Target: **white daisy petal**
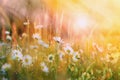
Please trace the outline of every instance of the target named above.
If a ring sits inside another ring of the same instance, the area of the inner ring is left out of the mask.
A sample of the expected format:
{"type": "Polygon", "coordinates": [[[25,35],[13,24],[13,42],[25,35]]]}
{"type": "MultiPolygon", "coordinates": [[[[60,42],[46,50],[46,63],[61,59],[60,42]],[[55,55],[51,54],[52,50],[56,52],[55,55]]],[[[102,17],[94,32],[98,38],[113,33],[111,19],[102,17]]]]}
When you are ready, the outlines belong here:
{"type": "Polygon", "coordinates": [[[80,54],[77,52],[75,52],[72,57],[73,61],[76,62],[80,59],[80,54]]]}
{"type": "Polygon", "coordinates": [[[2,80],[8,80],[8,78],[3,77],[2,80]]]}
{"type": "Polygon", "coordinates": [[[63,43],[63,42],[61,38],[62,37],[53,37],[54,40],[59,43],[63,43]]]}
{"type": "Polygon", "coordinates": [[[39,65],[42,67],[42,71],[46,73],[50,72],[49,71],[49,69],[45,63],[46,62],[43,62],[39,65]]]}
{"type": "Polygon", "coordinates": [[[37,25],[36,24],[35,29],[39,29],[43,28],[43,25],[39,25],[41,24],[37,25]]]}
{"type": "Polygon", "coordinates": [[[49,72],[49,68],[46,66],[44,66],[42,70],[44,70],[42,71],[48,73],[49,72]]]}
{"type": "Polygon", "coordinates": [[[30,55],[26,55],[23,57],[22,64],[24,67],[29,66],[32,64],[32,57],[30,55]]]}
{"type": "Polygon", "coordinates": [[[44,47],[47,48],[49,47],[49,45],[43,41],[42,40],[38,40],[38,44],[39,44],[44,47]]]}
{"type": "Polygon", "coordinates": [[[11,56],[13,60],[18,60],[19,61],[23,59],[23,53],[22,55],[21,51],[17,50],[12,50],[12,55],[11,56]]]}
{"type": "Polygon", "coordinates": [[[72,55],[74,51],[72,47],[68,45],[67,44],[64,48],[64,50],[67,54],[68,53],[72,55]]]}
{"type": "Polygon", "coordinates": [[[12,39],[10,35],[8,35],[7,34],[6,39],[11,41],[12,39]]]}
{"type": "Polygon", "coordinates": [[[2,65],[1,69],[3,70],[10,69],[11,68],[11,64],[6,63],[2,65]]]}
{"type": "Polygon", "coordinates": [[[5,31],[5,34],[9,35],[11,33],[9,31],[5,31]]]}
{"type": "Polygon", "coordinates": [[[37,40],[41,39],[40,35],[38,33],[34,33],[32,37],[34,38],[32,39],[39,39],[37,40]]]}
{"type": "Polygon", "coordinates": [[[62,61],[64,56],[64,53],[62,52],[60,52],[59,55],[60,60],[62,61]]]}

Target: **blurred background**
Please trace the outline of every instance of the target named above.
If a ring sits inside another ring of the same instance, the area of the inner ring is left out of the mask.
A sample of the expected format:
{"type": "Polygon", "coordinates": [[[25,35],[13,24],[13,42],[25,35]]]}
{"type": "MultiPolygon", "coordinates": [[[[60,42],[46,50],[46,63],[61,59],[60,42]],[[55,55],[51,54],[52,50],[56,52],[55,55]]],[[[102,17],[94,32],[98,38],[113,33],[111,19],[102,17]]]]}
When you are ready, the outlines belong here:
{"type": "Polygon", "coordinates": [[[2,41],[2,36],[4,36],[4,28],[12,33],[14,33],[15,30],[18,32],[16,32],[20,37],[22,34],[23,33],[27,33],[28,28],[29,30],[29,34],[31,35],[37,31],[38,32],[39,32],[43,39],[51,41],[53,35],[54,37],[55,35],[60,36],[65,40],[67,41],[78,42],[84,42],[87,38],[103,40],[107,37],[105,36],[117,36],[117,39],[119,39],[120,31],[120,1],[118,0],[72,0],[26,0],[4,0],[0,0],[0,37],[2,41]],[[40,29],[35,30],[35,26],[39,25],[40,29]],[[29,21],[29,27],[30,28],[26,27],[27,25],[24,23],[27,22],[29,21]],[[13,31],[12,28],[15,23],[16,30],[15,28],[13,31]]]}

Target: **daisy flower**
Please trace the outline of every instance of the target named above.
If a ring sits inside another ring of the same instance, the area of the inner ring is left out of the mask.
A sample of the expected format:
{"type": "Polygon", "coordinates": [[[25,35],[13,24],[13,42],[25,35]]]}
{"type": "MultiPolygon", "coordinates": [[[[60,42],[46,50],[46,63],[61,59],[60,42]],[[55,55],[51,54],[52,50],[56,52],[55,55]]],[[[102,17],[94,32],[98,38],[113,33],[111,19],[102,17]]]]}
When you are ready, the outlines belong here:
{"type": "Polygon", "coordinates": [[[46,66],[44,66],[42,70],[44,72],[48,73],[49,72],[49,68],[46,66]]]}
{"type": "Polygon", "coordinates": [[[43,62],[39,65],[43,67],[44,66],[46,66],[45,62],[43,62]]]}
{"type": "Polygon", "coordinates": [[[104,51],[102,47],[97,47],[97,50],[101,53],[104,51]]]}
{"type": "Polygon", "coordinates": [[[48,44],[44,43],[42,45],[43,47],[48,48],[50,46],[48,44]]]}
{"type": "Polygon", "coordinates": [[[54,40],[59,43],[63,43],[63,42],[61,38],[62,37],[53,37],[54,40]]]}
{"type": "Polygon", "coordinates": [[[2,70],[6,70],[11,68],[11,64],[6,63],[4,64],[3,64],[1,68],[2,70]]]}
{"type": "Polygon", "coordinates": [[[29,55],[25,55],[23,58],[22,66],[23,65],[24,66],[28,66],[32,64],[32,57],[29,55]]]}
{"type": "Polygon", "coordinates": [[[37,33],[35,33],[32,35],[33,39],[39,39],[37,40],[41,39],[40,35],[37,33]]]}
{"type": "Polygon", "coordinates": [[[11,33],[9,31],[5,31],[5,34],[8,35],[11,33]]]}
{"type": "Polygon", "coordinates": [[[104,51],[102,47],[98,46],[98,44],[94,43],[93,44],[93,48],[99,52],[102,53],[104,51]]]}
{"type": "Polygon", "coordinates": [[[49,71],[49,69],[45,63],[46,62],[43,62],[39,65],[42,67],[42,71],[48,73],[49,71]]]}
{"type": "Polygon", "coordinates": [[[62,61],[64,56],[64,53],[62,52],[60,52],[59,55],[60,60],[62,61]]]}
{"type": "Polygon", "coordinates": [[[0,41],[0,47],[4,45],[5,45],[7,44],[3,42],[1,43],[0,41]]]}
{"type": "Polygon", "coordinates": [[[43,41],[42,40],[38,40],[38,44],[39,44],[44,47],[47,48],[49,47],[49,45],[43,41]]]}
{"type": "Polygon", "coordinates": [[[39,47],[36,45],[31,45],[30,48],[33,49],[37,49],[39,47]]]}
{"type": "Polygon", "coordinates": [[[8,78],[3,77],[2,80],[8,80],[8,78]]]}
{"type": "Polygon", "coordinates": [[[112,55],[107,54],[105,58],[106,62],[109,62],[113,64],[117,63],[119,59],[120,53],[118,52],[119,53],[110,54],[112,55]]]}
{"type": "Polygon", "coordinates": [[[76,62],[80,59],[80,54],[77,52],[75,52],[72,57],[72,59],[75,63],[76,62]]]}
{"type": "Polygon", "coordinates": [[[41,24],[37,25],[36,24],[35,29],[39,29],[43,28],[43,25],[39,25],[41,24]]]}
{"type": "Polygon", "coordinates": [[[11,41],[12,39],[10,35],[8,35],[7,34],[6,39],[11,41]]]}
{"type": "Polygon", "coordinates": [[[12,55],[11,56],[13,60],[17,59],[19,61],[23,59],[23,53],[22,55],[21,51],[17,50],[12,50],[12,55]]]}
{"type": "Polygon", "coordinates": [[[66,53],[70,53],[72,55],[74,51],[72,47],[68,45],[67,44],[64,48],[64,50],[66,53]]]}
{"type": "Polygon", "coordinates": [[[25,22],[24,21],[23,25],[29,25],[29,23],[30,25],[29,20],[25,22]]]}
{"type": "Polygon", "coordinates": [[[24,34],[23,32],[22,37],[27,37],[28,36],[25,32],[24,34]]]}
{"type": "Polygon", "coordinates": [[[49,62],[53,62],[54,58],[54,55],[50,54],[49,56],[48,54],[48,60],[49,62]]]}

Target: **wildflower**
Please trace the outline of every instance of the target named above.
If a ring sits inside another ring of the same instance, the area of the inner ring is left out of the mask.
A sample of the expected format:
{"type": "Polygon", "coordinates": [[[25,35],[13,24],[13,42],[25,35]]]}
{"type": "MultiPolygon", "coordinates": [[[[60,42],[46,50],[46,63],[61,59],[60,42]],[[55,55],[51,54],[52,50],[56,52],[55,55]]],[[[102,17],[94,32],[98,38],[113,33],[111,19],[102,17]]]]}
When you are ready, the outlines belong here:
{"type": "Polygon", "coordinates": [[[37,49],[39,47],[36,45],[32,46],[34,45],[30,46],[31,49],[37,49]]]}
{"type": "Polygon", "coordinates": [[[8,78],[3,77],[2,80],[8,80],[8,78]]]}
{"type": "Polygon", "coordinates": [[[80,59],[80,56],[78,52],[75,52],[72,57],[73,61],[76,62],[80,59]]]}
{"type": "Polygon", "coordinates": [[[107,54],[104,59],[106,59],[107,62],[109,62],[111,61],[109,60],[113,58],[111,56],[107,54]],[[110,57],[111,57],[112,58],[110,58],[110,57]]]}
{"type": "Polygon", "coordinates": [[[60,60],[63,60],[64,53],[62,52],[60,52],[59,55],[60,60]]]}
{"type": "Polygon", "coordinates": [[[50,47],[49,46],[48,44],[41,40],[38,40],[38,43],[42,46],[46,48],[50,47]]]}
{"type": "Polygon", "coordinates": [[[11,33],[9,31],[5,31],[5,34],[8,35],[11,33]]]}
{"type": "Polygon", "coordinates": [[[1,42],[3,43],[1,43],[0,41],[0,46],[6,45],[6,43],[1,42]]]}
{"type": "Polygon", "coordinates": [[[45,62],[43,62],[39,65],[43,67],[44,66],[46,66],[45,62]]]}
{"type": "Polygon", "coordinates": [[[2,70],[6,70],[11,68],[11,64],[6,63],[4,64],[3,64],[1,68],[2,70]]]}
{"type": "Polygon", "coordinates": [[[73,63],[68,66],[68,68],[71,69],[69,70],[73,72],[75,69],[75,64],[73,63]]]}
{"type": "Polygon", "coordinates": [[[74,51],[71,46],[67,45],[64,47],[64,51],[67,53],[70,53],[72,55],[74,51]]]}
{"type": "Polygon", "coordinates": [[[102,53],[104,51],[102,47],[100,47],[95,43],[93,43],[93,48],[99,52],[102,53]]]}
{"type": "Polygon", "coordinates": [[[48,48],[49,46],[49,45],[45,43],[44,42],[43,47],[48,48]]]}
{"type": "Polygon", "coordinates": [[[113,64],[117,63],[118,59],[119,59],[120,53],[116,53],[109,55],[107,54],[105,58],[106,61],[112,63],[113,64]]]}
{"type": "Polygon", "coordinates": [[[62,37],[53,37],[54,40],[59,43],[63,43],[63,42],[61,38],[62,37]]]}
{"type": "Polygon", "coordinates": [[[28,34],[24,33],[23,32],[22,37],[27,37],[27,35],[28,34]]]}
{"type": "Polygon", "coordinates": [[[22,49],[18,44],[16,46],[18,50],[19,48],[19,51],[22,51],[22,49]]]}
{"type": "Polygon", "coordinates": [[[28,21],[23,23],[25,25],[29,25],[30,24],[29,21],[28,19],[28,21]]]}
{"type": "Polygon", "coordinates": [[[23,59],[23,55],[22,55],[21,51],[17,50],[12,50],[12,55],[11,56],[13,60],[17,59],[19,61],[23,59]]]}
{"type": "Polygon", "coordinates": [[[104,51],[102,47],[97,47],[97,50],[101,53],[104,51]]]}
{"type": "Polygon", "coordinates": [[[32,38],[33,36],[33,39],[39,39],[37,40],[41,39],[40,35],[38,33],[34,33],[36,34],[33,34],[32,38]]]}
{"type": "Polygon", "coordinates": [[[36,24],[35,29],[39,29],[43,28],[43,25],[39,25],[41,24],[37,25],[36,24]]]}
{"type": "Polygon", "coordinates": [[[47,73],[49,72],[49,70],[47,66],[45,66],[44,68],[43,66],[43,71],[47,73]]]}
{"type": "Polygon", "coordinates": [[[90,74],[86,72],[84,72],[83,74],[82,72],[82,77],[84,77],[86,79],[90,79],[90,74]]]}
{"type": "Polygon", "coordinates": [[[6,58],[6,56],[1,56],[0,59],[2,59],[6,58]]]}
{"type": "Polygon", "coordinates": [[[49,62],[53,62],[54,58],[54,55],[50,54],[49,56],[48,54],[48,60],[49,62]]]}
{"type": "Polygon", "coordinates": [[[7,35],[6,38],[7,40],[11,41],[12,39],[10,35],[7,35]]]}
{"type": "Polygon", "coordinates": [[[42,67],[42,71],[48,73],[49,71],[49,69],[43,61],[40,65],[42,67]]]}
{"type": "Polygon", "coordinates": [[[30,55],[26,55],[23,57],[23,61],[22,65],[24,66],[28,66],[32,64],[32,57],[30,55]]]}

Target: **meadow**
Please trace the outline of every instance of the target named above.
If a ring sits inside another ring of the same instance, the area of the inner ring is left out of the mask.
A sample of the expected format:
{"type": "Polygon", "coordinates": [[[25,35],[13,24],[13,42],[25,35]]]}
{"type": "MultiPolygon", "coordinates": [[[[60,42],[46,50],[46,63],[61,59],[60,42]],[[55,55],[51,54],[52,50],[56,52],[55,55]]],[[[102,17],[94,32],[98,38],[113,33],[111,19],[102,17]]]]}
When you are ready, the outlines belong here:
{"type": "Polygon", "coordinates": [[[120,21],[120,4],[120,0],[111,0],[107,1],[103,0],[90,0],[92,1],[86,0],[20,0],[19,2],[16,0],[0,0],[0,80],[120,80],[120,21]]]}

